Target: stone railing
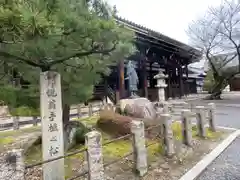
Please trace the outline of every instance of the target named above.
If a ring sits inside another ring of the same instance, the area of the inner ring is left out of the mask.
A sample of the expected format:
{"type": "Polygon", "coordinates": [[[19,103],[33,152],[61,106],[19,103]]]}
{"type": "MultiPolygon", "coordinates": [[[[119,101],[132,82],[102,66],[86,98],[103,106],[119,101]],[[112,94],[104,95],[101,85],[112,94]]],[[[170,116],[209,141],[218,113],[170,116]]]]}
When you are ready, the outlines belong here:
{"type": "MultiPolygon", "coordinates": [[[[164,154],[169,157],[173,156],[175,154],[174,141],[172,126],[172,116],[167,112],[168,108],[165,107],[163,112],[158,114],[159,118],[155,120],[159,122],[155,126],[145,129],[143,121],[135,120],[131,121],[131,133],[121,137],[102,143],[102,134],[97,131],[92,131],[86,134],[85,145],[85,149],[84,149],[56,158],[30,165],[24,164],[23,150],[13,150],[4,154],[0,163],[0,179],[4,179],[11,176],[11,180],[24,180],[27,171],[32,168],[43,165],[46,166],[53,161],[57,161],[76,154],[85,153],[85,161],[87,165],[87,168],[82,167],[82,172],[73,177],[76,178],[83,177],[88,174],[88,180],[102,180],[106,179],[105,175],[104,168],[117,162],[122,159],[130,156],[133,157],[134,168],[134,172],[137,172],[136,175],[142,177],[148,172],[147,152],[147,148],[152,145],[158,143],[148,144],[146,142],[145,134],[153,128],[158,128],[158,133],[162,133],[163,141],[158,139],[159,143],[165,142],[161,145],[163,145],[164,154]],[[132,147],[133,151],[130,152],[123,157],[108,163],[103,163],[103,147],[111,143],[125,139],[132,140],[132,147]]],[[[192,146],[192,125],[191,118],[192,114],[190,109],[182,109],[181,111],[182,143],[188,146],[192,146]]],[[[206,135],[206,129],[205,122],[207,122],[205,114],[205,107],[201,106],[194,107],[197,121],[197,133],[199,137],[205,139],[206,135]]],[[[211,131],[216,131],[215,120],[215,105],[211,104],[208,108],[209,117],[208,120],[209,126],[211,131]]],[[[56,179],[56,173],[53,171],[48,179],[56,179]]],[[[60,178],[64,180],[64,177],[60,178]]],[[[74,178],[69,178],[70,180],[74,178]]]]}

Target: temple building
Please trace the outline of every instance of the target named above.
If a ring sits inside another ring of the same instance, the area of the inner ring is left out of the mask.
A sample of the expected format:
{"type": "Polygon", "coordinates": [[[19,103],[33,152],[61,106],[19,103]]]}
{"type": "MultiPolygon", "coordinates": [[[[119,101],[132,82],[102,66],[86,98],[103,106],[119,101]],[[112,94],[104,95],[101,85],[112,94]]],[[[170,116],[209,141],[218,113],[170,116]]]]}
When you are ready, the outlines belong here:
{"type": "Polygon", "coordinates": [[[185,44],[142,26],[121,18],[117,17],[116,21],[135,32],[135,41],[133,42],[136,46],[137,52],[126,59],[122,59],[118,65],[118,66],[112,68],[112,72],[108,77],[104,77],[102,82],[95,86],[94,95],[95,98],[106,98],[114,103],[118,102],[119,100],[130,96],[129,91],[127,73],[127,65],[130,60],[134,67],[138,77],[137,96],[146,97],[152,101],[156,101],[158,96],[156,85],[156,79],[153,78],[160,70],[166,75],[166,82],[167,86],[165,90],[166,99],[170,97],[174,98],[178,97],[180,98],[185,95],[197,92],[197,78],[194,76],[189,76],[188,65],[191,63],[199,61],[201,57],[201,53],[197,50],[185,44]]]}

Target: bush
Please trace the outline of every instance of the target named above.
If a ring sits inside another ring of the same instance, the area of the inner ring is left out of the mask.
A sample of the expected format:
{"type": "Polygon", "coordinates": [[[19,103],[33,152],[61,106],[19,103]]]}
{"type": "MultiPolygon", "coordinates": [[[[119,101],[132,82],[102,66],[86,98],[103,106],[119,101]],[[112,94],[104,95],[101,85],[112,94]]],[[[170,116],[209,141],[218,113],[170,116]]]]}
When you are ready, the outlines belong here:
{"type": "Polygon", "coordinates": [[[25,117],[32,116],[39,116],[40,114],[39,109],[35,109],[30,107],[25,106],[21,106],[17,108],[14,108],[10,109],[10,114],[13,116],[27,116],[25,117]]]}
{"type": "Polygon", "coordinates": [[[3,86],[5,87],[0,87],[0,100],[4,102],[4,104],[9,106],[12,107],[16,107],[17,103],[17,93],[16,95],[17,89],[9,86],[3,86]]]}
{"type": "Polygon", "coordinates": [[[76,144],[84,144],[85,140],[85,134],[86,134],[90,131],[85,127],[80,127],[82,128],[77,128],[75,134],[75,140],[76,144]]]}
{"type": "Polygon", "coordinates": [[[3,86],[1,87],[0,88],[0,101],[3,101],[5,105],[6,105],[11,109],[16,108],[22,106],[26,107],[30,107],[34,109],[38,109],[39,107],[39,98],[38,93],[34,93],[32,89],[25,89],[17,88],[10,86],[3,86]]]}
{"type": "Polygon", "coordinates": [[[106,109],[100,112],[100,118],[97,123],[97,127],[104,131],[105,132],[113,136],[120,136],[125,135],[131,133],[130,128],[132,119],[131,117],[123,116],[110,110],[106,110],[106,109]]]}

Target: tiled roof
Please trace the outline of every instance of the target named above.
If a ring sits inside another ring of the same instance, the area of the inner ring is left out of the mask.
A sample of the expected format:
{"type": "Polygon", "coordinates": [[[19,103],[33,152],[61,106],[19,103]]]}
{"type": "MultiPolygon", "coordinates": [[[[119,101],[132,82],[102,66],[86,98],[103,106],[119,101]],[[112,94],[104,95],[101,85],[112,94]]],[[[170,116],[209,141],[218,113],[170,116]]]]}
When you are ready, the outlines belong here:
{"type": "Polygon", "coordinates": [[[201,52],[196,49],[192,48],[192,47],[174,39],[162,34],[158,32],[143,26],[135,23],[133,22],[118,16],[115,16],[116,21],[123,24],[128,27],[134,31],[138,33],[141,33],[145,35],[154,37],[155,38],[160,41],[164,42],[168,44],[170,44],[185,51],[188,51],[189,53],[193,53],[198,56],[201,56],[201,52]]]}

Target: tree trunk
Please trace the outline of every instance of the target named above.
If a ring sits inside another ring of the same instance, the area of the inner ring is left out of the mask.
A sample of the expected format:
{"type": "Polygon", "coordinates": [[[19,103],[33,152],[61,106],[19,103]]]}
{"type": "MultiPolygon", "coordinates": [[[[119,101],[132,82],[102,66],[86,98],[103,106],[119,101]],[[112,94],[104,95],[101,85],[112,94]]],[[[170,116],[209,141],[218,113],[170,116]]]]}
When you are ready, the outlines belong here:
{"type": "Polygon", "coordinates": [[[62,118],[63,121],[63,125],[67,124],[70,120],[70,106],[68,104],[64,104],[62,118]]]}
{"type": "Polygon", "coordinates": [[[214,87],[210,93],[212,94],[206,98],[208,99],[213,100],[220,100],[221,98],[222,90],[225,88],[224,85],[225,78],[220,78],[215,81],[216,83],[214,86],[214,87]]]}

